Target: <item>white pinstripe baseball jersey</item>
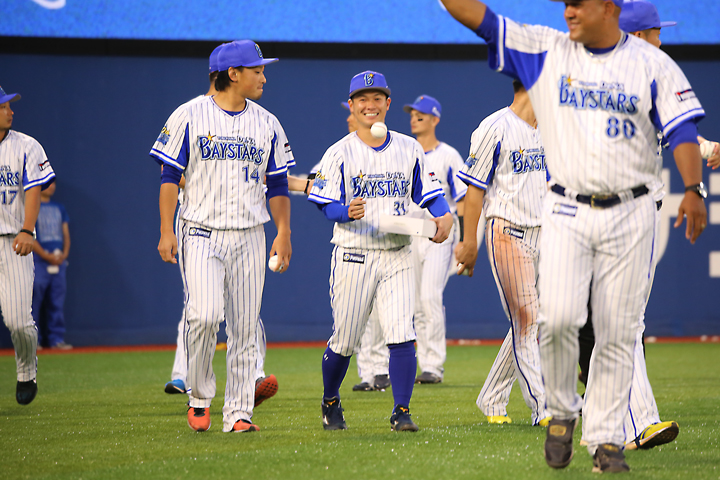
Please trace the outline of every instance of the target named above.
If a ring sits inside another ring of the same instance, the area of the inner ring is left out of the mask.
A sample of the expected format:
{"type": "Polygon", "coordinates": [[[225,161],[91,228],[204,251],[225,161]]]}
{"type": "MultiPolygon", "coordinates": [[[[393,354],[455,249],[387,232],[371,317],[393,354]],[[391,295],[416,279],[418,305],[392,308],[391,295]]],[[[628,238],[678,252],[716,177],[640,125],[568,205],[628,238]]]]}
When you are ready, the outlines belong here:
{"type": "MultiPolygon", "coordinates": [[[[464,198],[467,188],[464,182],[457,177],[457,173],[461,170],[464,164],[462,157],[456,149],[441,141],[438,146],[432,150],[425,153],[425,164],[427,169],[435,173],[451,212],[454,216],[457,212],[457,202],[464,198]]],[[[428,212],[424,211],[425,217],[429,219],[434,217],[428,212]]],[[[420,210],[417,206],[411,204],[411,211],[420,210]]]]}
{"type": "Polygon", "coordinates": [[[33,138],[25,134],[10,129],[6,136],[0,143],[0,235],[11,234],[17,234],[22,227],[25,214],[24,192],[30,188],[50,182],[56,176],[41,145],[33,138]]]}
{"type": "Polygon", "coordinates": [[[337,201],[346,206],[354,198],[361,197],[366,200],[365,216],[359,220],[335,224],[332,243],[345,248],[378,249],[390,249],[410,244],[410,236],[378,232],[380,214],[397,215],[407,215],[411,201],[422,207],[431,199],[443,194],[436,173],[426,168],[424,153],[420,144],[413,138],[390,130],[386,143],[376,148],[366,145],[355,133],[351,133],[329,148],[324,155],[308,200],[318,204],[325,204],[337,201]]]}
{"type": "Polygon", "coordinates": [[[570,41],[568,34],[540,26],[521,25],[507,18],[499,17],[499,40],[496,55],[491,55],[491,66],[511,76],[519,78],[528,90],[538,121],[547,155],[547,165],[553,181],[577,193],[587,194],[619,192],[656,180],[657,128],[666,136],[683,121],[704,116],[704,112],[684,74],[672,59],[659,49],[638,38],[624,34],[614,50],[597,56],[576,42],[570,41]]]}
{"type": "Polygon", "coordinates": [[[472,134],[469,158],[458,175],[462,180],[486,191],[483,208],[487,218],[503,218],[519,226],[532,227],[541,226],[542,204],[547,187],[547,179],[545,155],[540,136],[539,131],[517,116],[510,108],[506,107],[487,117],[472,134]]]}
{"type": "Polygon", "coordinates": [[[181,105],[171,116],[163,128],[150,153],[157,161],[174,166],[184,172],[186,180],[184,199],[178,215],[185,220],[215,229],[244,229],[263,224],[270,220],[263,188],[264,175],[276,175],[287,172],[287,168],[295,165],[291,149],[283,129],[276,117],[254,102],[247,100],[246,109],[236,114],[226,112],[216,105],[212,97],[203,97],[181,105]],[[218,188],[224,182],[227,188],[218,188]]]}

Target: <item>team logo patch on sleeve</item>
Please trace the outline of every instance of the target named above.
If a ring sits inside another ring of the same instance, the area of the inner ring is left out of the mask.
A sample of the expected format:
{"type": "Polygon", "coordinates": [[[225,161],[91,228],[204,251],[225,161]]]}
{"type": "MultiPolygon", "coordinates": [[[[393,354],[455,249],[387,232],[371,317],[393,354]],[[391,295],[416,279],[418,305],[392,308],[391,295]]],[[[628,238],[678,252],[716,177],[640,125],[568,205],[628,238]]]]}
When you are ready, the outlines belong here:
{"type": "Polygon", "coordinates": [[[365,262],[365,255],[363,254],[351,253],[344,253],[343,256],[343,262],[352,263],[364,264],[365,262]]]}
{"type": "Polygon", "coordinates": [[[189,236],[197,236],[205,238],[210,238],[211,232],[210,230],[202,228],[196,227],[191,227],[188,232],[189,236]]]}
{"type": "Polygon", "coordinates": [[[471,168],[477,163],[477,159],[476,159],[474,154],[472,154],[466,159],[465,164],[467,167],[471,168]]]}
{"type": "Polygon", "coordinates": [[[292,150],[289,142],[288,142],[284,144],[284,150],[285,154],[287,154],[291,152],[292,150]]]}
{"type": "Polygon", "coordinates": [[[41,172],[42,171],[46,169],[46,168],[50,167],[49,159],[38,165],[41,172]]]}
{"type": "Polygon", "coordinates": [[[167,126],[164,126],[158,138],[157,137],[157,142],[161,143],[162,145],[166,145],[168,142],[170,138],[170,133],[167,128],[167,126]]]}
{"type": "Polygon", "coordinates": [[[683,102],[697,97],[695,93],[692,89],[688,89],[683,91],[675,93],[675,96],[678,101],[679,102],[683,102]]]}
{"type": "Polygon", "coordinates": [[[524,230],[510,227],[506,227],[502,230],[505,235],[509,235],[523,240],[525,231],[524,230]]]}
{"type": "Polygon", "coordinates": [[[318,171],[314,180],[313,181],[313,186],[316,187],[321,190],[326,186],[327,182],[326,178],[325,177],[322,173],[323,172],[318,171]]]}
{"type": "Polygon", "coordinates": [[[575,217],[577,212],[578,207],[570,205],[560,203],[556,203],[553,207],[553,214],[559,214],[568,216],[575,217]]]}

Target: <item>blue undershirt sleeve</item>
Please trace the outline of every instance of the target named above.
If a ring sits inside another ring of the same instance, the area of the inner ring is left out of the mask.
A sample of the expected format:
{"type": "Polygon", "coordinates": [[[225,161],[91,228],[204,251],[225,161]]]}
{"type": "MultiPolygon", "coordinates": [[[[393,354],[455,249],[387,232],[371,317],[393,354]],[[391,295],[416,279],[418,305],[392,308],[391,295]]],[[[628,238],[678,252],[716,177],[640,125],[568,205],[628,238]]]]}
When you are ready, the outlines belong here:
{"type": "Polygon", "coordinates": [[[440,217],[447,213],[451,213],[449,207],[443,195],[439,195],[431,199],[425,204],[425,208],[435,217],[440,217]]]}
{"type": "Polygon", "coordinates": [[[476,35],[482,38],[490,45],[497,45],[499,32],[499,21],[497,16],[490,8],[486,7],[486,12],[482,22],[479,27],[475,31],[476,35]]]}
{"type": "Polygon", "coordinates": [[[164,164],[161,175],[161,184],[168,183],[179,185],[182,176],[182,172],[177,168],[173,166],[168,164],[164,164]]]}
{"type": "Polygon", "coordinates": [[[267,193],[266,194],[267,199],[277,196],[284,196],[289,197],[287,173],[283,172],[284,173],[273,175],[267,175],[266,178],[267,193]]]}
{"type": "Polygon", "coordinates": [[[669,144],[672,152],[678,145],[684,143],[698,143],[697,139],[698,131],[696,122],[697,118],[691,118],[681,123],[666,136],[666,140],[669,144]]]}
{"type": "Polygon", "coordinates": [[[346,223],[351,221],[348,213],[349,207],[340,203],[336,201],[335,201],[322,205],[317,205],[323,212],[328,220],[339,223],[346,223]]]}

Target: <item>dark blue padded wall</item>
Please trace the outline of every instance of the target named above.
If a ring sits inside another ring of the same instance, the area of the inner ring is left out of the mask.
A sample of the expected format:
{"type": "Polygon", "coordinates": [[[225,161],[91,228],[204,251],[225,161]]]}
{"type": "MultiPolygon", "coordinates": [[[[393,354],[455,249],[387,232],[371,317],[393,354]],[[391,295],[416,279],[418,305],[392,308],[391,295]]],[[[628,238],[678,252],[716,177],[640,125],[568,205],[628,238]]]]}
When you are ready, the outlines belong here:
{"type": "MultiPolygon", "coordinates": [[[[40,140],[58,174],[57,200],[65,204],[71,219],[72,247],[68,272],[67,341],[79,345],[97,345],[174,343],[182,306],[182,289],[178,267],[162,263],[157,253],[159,169],[147,154],[169,114],[180,104],[207,90],[207,61],[194,59],[21,55],[0,55],[0,83],[6,91],[22,93],[24,99],[14,104],[15,128],[40,140]]],[[[346,133],[345,112],[339,105],[346,97],[350,77],[369,68],[385,73],[394,92],[387,122],[391,129],[409,134],[409,120],[401,107],[423,92],[436,97],[443,103],[443,117],[437,135],[466,156],[471,132],[484,117],[512,101],[510,80],[489,70],[484,61],[283,60],[266,68],[268,81],[261,104],[277,115],[288,134],[298,165],[294,173],[307,172],[321,157],[325,149],[346,133]]],[[[281,276],[268,272],[262,311],[269,341],[320,340],[328,338],[332,324],[328,288],[331,224],[302,196],[292,196],[293,260],[289,271],[281,276]]],[[[720,248],[720,226],[712,223],[696,246],[690,246],[681,231],[670,231],[648,309],[647,330],[650,335],[695,335],[720,333],[720,318],[714,300],[720,281],[709,274],[712,251],[720,248]]],[[[501,338],[508,328],[483,247],[474,279],[452,277],[445,294],[449,338],[501,338]]],[[[714,81],[720,74],[720,62],[687,62],[681,63],[709,114],[701,124],[701,134],[720,140],[720,101],[714,81]]],[[[682,183],[670,156],[665,163],[671,172],[671,193],[679,194],[682,183]]],[[[708,202],[708,209],[720,198],[720,176],[708,202]]],[[[9,335],[3,330],[0,345],[9,346],[9,335]]],[[[268,223],[268,246],[275,229],[268,223]]],[[[706,183],[711,183],[710,171],[705,172],[706,183]]]]}

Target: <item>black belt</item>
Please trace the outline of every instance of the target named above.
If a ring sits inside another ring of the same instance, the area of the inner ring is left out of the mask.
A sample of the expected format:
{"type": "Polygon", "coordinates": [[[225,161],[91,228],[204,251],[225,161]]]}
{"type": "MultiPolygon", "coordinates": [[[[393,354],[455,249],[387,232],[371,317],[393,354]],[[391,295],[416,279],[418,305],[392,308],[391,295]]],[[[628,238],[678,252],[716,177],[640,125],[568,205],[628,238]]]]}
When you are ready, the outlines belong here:
{"type": "MultiPolygon", "coordinates": [[[[616,194],[602,194],[586,195],[578,194],[574,199],[580,203],[587,204],[594,208],[608,208],[619,204],[623,201],[620,196],[616,194]]],[[[649,190],[645,185],[641,185],[630,190],[634,198],[636,198],[649,193],[649,190]]],[[[566,196],[566,189],[559,185],[555,184],[551,186],[551,190],[559,195],[566,196]]]]}

